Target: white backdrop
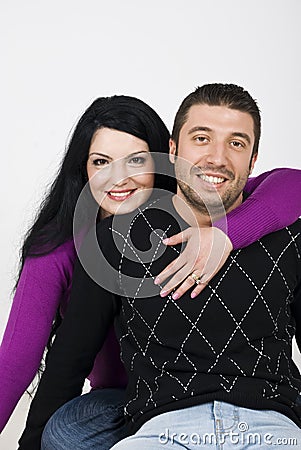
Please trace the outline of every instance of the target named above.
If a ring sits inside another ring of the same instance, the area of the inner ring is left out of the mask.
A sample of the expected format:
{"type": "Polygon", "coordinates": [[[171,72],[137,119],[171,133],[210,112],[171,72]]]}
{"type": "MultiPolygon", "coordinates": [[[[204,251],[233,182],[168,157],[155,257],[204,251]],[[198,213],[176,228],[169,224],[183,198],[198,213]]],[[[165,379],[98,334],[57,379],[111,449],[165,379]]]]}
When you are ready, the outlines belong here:
{"type": "Polygon", "coordinates": [[[47,184],[52,180],[63,153],[67,138],[75,122],[94,98],[105,95],[126,94],[142,98],[157,110],[169,128],[181,100],[198,85],[208,82],[232,82],[243,85],[258,100],[263,120],[263,135],[255,174],[277,166],[301,167],[299,132],[301,125],[301,68],[300,64],[301,44],[301,2],[297,0],[155,0],[149,2],[138,0],[53,0],[49,2],[38,0],[0,0],[0,43],[1,69],[0,73],[1,159],[0,193],[1,198],[0,245],[0,337],[3,331],[11,303],[11,292],[17,271],[18,253],[23,234],[30,223],[47,184]]]}

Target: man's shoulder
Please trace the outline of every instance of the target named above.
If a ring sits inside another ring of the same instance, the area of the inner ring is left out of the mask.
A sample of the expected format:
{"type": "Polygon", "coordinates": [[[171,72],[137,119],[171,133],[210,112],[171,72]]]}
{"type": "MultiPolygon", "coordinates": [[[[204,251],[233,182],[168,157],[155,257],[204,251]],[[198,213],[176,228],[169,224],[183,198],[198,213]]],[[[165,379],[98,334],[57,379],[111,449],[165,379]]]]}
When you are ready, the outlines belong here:
{"type": "Polygon", "coordinates": [[[155,197],[150,198],[148,202],[145,203],[132,212],[119,215],[117,214],[101,221],[97,226],[97,233],[99,237],[103,239],[113,234],[121,234],[125,235],[133,232],[138,233],[149,230],[151,231],[158,226],[163,226],[174,221],[176,215],[172,200],[172,196],[168,195],[163,195],[165,196],[155,198],[155,197]]]}
{"type": "Polygon", "coordinates": [[[299,219],[292,224],[275,232],[274,232],[264,236],[246,248],[246,252],[243,252],[243,254],[253,255],[255,259],[262,256],[262,251],[267,255],[277,259],[280,258],[282,262],[288,258],[288,262],[293,260],[290,258],[300,260],[301,250],[301,220],[299,219]]]}
{"type": "Polygon", "coordinates": [[[301,219],[297,219],[294,223],[280,230],[280,232],[276,232],[276,233],[280,233],[287,237],[287,239],[292,240],[298,245],[301,250],[301,219]]]}
{"type": "Polygon", "coordinates": [[[275,238],[279,239],[294,235],[296,239],[299,235],[301,240],[301,219],[297,219],[295,222],[279,230],[262,237],[260,241],[267,239],[271,239],[272,240],[275,238]]]}
{"type": "Polygon", "coordinates": [[[291,238],[296,244],[301,254],[301,220],[300,218],[291,225],[285,228],[286,232],[288,233],[291,238]]]}
{"type": "Polygon", "coordinates": [[[288,229],[293,230],[301,232],[301,218],[298,219],[292,224],[285,228],[288,229]]]}

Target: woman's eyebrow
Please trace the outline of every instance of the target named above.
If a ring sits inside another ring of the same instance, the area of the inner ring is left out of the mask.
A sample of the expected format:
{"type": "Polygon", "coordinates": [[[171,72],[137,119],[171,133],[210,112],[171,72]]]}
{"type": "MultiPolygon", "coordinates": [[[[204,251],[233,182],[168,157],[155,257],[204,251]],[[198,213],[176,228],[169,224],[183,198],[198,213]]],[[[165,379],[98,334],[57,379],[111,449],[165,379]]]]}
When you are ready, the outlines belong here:
{"type": "Polygon", "coordinates": [[[144,150],[140,150],[142,151],[137,151],[130,154],[125,157],[128,158],[138,154],[145,153],[149,153],[151,152],[144,150]]]}
{"type": "Polygon", "coordinates": [[[91,155],[95,155],[104,157],[108,159],[112,159],[111,157],[105,154],[97,152],[92,152],[90,153],[89,154],[89,158],[91,155]]]}

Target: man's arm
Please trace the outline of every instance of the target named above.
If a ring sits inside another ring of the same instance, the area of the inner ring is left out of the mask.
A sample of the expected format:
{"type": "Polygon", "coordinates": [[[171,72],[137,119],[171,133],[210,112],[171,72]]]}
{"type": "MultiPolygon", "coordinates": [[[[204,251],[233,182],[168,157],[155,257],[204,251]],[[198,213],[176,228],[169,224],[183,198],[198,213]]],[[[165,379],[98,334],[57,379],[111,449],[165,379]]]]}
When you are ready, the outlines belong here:
{"type": "Polygon", "coordinates": [[[298,287],[295,292],[295,295],[294,300],[292,304],[292,313],[294,317],[296,325],[296,331],[295,336],[297,345],[300,353],[301,353],[301,282],[300,282],[298,287]]]}
{"type": "Polygon", "coordinates": [[[103,343],[116,312],[116,299],[112,294],[105,290],[92,280],[78,261],[75,265],[74,275],[70,302],[64,319],[51,350],[48,355],[46,368],[31,406],[24,431],[19,442],[21,450],[36,450],[40,449],[41,436],[45,425],[52,414],[62,405],[69,400],[81,394],[84,381],[92,369],[95,357],[103,343]]]}

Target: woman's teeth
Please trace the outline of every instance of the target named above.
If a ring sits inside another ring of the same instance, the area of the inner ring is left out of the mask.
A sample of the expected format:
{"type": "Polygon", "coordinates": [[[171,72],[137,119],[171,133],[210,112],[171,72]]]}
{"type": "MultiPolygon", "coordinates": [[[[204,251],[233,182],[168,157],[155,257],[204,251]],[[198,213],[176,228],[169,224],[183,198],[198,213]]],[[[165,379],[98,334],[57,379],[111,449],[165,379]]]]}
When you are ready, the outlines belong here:
{"type": "Polygon", "coordinates": [[[134,191],[132,190],[124,192],[109,192],[109,195],[112,197],[120,198],[128,196],[134,191]]]}
{"type": "Polygon", "coordinates": [[[198,176],[205,181],[214,184],[219,184],[225,181],[225,178],[211,176],[207,176],[207,175],[202,174],[198,176]]]}

